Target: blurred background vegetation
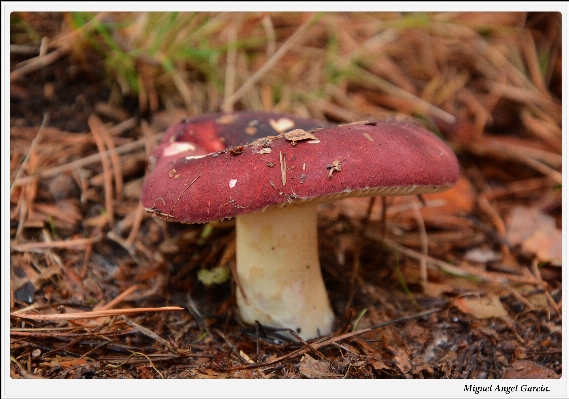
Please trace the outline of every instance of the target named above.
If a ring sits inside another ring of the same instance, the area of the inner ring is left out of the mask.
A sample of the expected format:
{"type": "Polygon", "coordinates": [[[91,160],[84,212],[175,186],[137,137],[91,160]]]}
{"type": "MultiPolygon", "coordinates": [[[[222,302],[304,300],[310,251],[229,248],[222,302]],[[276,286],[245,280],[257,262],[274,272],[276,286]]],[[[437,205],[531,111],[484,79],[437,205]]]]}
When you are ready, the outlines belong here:
{"type": "MultiPolygon", "coordinates": [[[[109,92],[109,105],[123,107],[125,99],[134,99],[138,113],[145,115],[164,109],[182,109],[189,115],[212,111],[242,109],[283,111],[338,121],[354,121],[368,116],[381,117],[396,112],[421,118],[451,134],[480,136],[485,128],[495,132],[549,136],[559,134],[561,85],[561,13],[274,13],[260,12],[238,13],[97,13],[75,12],[55,15],[51,18],[35,13],[12,13],[11,43],[23,51],[42,51],[44,55],[56,52],[55,58],[67,53],[72,54],[72,72],[80,71],[95,79],[103,73],[109,92]]],[[[18,76],[18,69],[33,61],[28,60],[22,65],[14,65],[12,74],[18,76]]]]}

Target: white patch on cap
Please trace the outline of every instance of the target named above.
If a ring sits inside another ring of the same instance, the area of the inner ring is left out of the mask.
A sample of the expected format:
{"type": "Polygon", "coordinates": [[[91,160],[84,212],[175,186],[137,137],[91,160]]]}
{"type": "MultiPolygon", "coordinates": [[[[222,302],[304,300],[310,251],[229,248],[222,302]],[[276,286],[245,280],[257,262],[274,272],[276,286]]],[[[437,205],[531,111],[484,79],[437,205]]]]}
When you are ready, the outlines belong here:
{"type": "Polygon", "coordinates": [[[237,179],[231,179],[229,182],[229,187],[230,189],[235,187],[236,183],[237,183],[237,179]]]}
{"type": "Polygon", "coordinates": [[[191,155],[184,158],[187,160],[198,159],[202,158],[206,156],[206,154],[202,154],[204,155],[191,155]]]}
{"type": "Polygon", "coordinates": [[[295,123],[293,120],[286,118],[281,118],[276,121],[272,119],[269,120],[269,123],[272,128],[277,132],[281,133],[289,129],[291,129],[295,127],[295,123]]]}
{"type": "Polygon", "coordinates": [[[184,151],[192,150],[192,151],[196,149],[196,148],[193,144],[185,142],[173,142],[164,148],[163,153],[164,156],[172,156],[184,151]]]}

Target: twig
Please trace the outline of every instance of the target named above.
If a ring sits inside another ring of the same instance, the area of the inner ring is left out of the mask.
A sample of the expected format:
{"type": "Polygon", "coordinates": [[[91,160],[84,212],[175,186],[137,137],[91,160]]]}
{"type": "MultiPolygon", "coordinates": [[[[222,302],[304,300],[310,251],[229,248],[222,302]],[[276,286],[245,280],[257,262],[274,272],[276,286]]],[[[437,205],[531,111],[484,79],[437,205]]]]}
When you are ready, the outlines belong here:
{"type": "Polygon", "coordinates": [[[270,16],[266,14],[261,21],[266,34],[267,42],[267,48],[266,52],[269,57],[275,52],[276,44],[276,37],[273,24],[270,16]]]}
{"type": "MultiPolygon", "coordinates": [[[[138,235],[143,218],[146,213],[140,201],[134,214],[134,218],[130,232],[128,236],[124,241],[124,245],[128,248],[132,247],[134,242],[138,235]]],[[[146,121],[142,119],[141,124],[141,128],[143,136],[143,140],[145,148],[145,154],[147,158],[150,155],[156,144],[156,142],[153,142],[153,137],[157,137],[152,130],[146,121]]]]}
{"type": "Polygon", "coordinates": [[[170,72],[170,76],[176,88],[182,97],[186,106],[186,112],[191,113],[193,108],[192,105],[192,93],[188,84],[186,80],[182,75],[181,70],[175,69],[170,72]]]}
{"type": "Polygon", "coordinates": [[[286,184],[286,155],[279,151],[279,158],[280,162],[281,176],[282,186],[284,187],[286,184]]]}
{"type": "Polygon", "coordinates": [[[410,102],[420,108],[428,112],[446,122],[451,124],[456,122],[456,117],[453,115],[414,95],[404,90],[384,79],[360,67],[356,67],[358,74],[362,81],[387,93],[410,102]]]}
{"type": "Polygon", "coordinates": [[[58,48],[50,53],[43,55],[39,55],[33,58],[26,64],[16,69],[10,73],[10,82],[15,81],[32,72],[42,68],[52,63],[62,56],[69,52],[69,47],[63,46],[58,48]]]}
{"type": "MultiPolygon", "coordinates": [[[[467,278],[474,278],[483,282],[502,283],[511,282],[515,283],[536,285],[541,287],[543,284],[536,280],[533,276],[529,278],[527,277],[500,273],[496,273],[480,270],[472,271],[473,268],[466,263],[462,263],[462,268],[453,265],[449,263],[429,256],[426,258],[427,265],[441,270],[446,273],[456,276],[467,278]],[[472,272],[461,269],[466,268],[472,272]]],[[[368,237],[384,243],[388,246],[412,258],[419,260],[424,255],[419,252],[405,247],[386,237],[382,237],[376,232],[370,231],[365,235],[368,237]]]]}
{"type": "Polygon", "coordinates": [[[134,214],[134,219],[132,223],[132,227],[130,232],[124,243],[129,247],[131,247],[138,235],[142,221],[143,217],[146,213],[142,204],[139,202],[136,210],[134,214]]]}
{"type": "MultiPolygon", "coordinates": [[[[65,327],[56,329],[52,328],[49,330],[58,330],[53,332],[39,332],[34,330],[42,330],[33,328],[32,331],[22,331],[22,329],[10,329],[10,336],[32,338],[59,338],[63,337],[68,338],[75,338],[79,337],[83,339],[93,337],[113,336],[117,334],[117,331],[99,332],[87,332],[81,333],[65,332],[68,330],[77,330],[77,327],[65,327]]],[[[136,330],[132,329],[133,330],[121,330],[120,333],[121,336],[136,334],[136,330]]]]}
{"type": "Polygon", "coordinates": [[[113,173],[116,192],[117,201],[121,202],[123,190],[123,174],[120,159],[118,155],[115,150],[115,145],[111,135],[108,129],[102,124],[101,125],[100,132],[103,140],[106,147],[109,152],[110,157],[110,161],[112,165],[112,171],[113,173]]]}
{"type": "Polygon", "coordinates": [[[420,259],[420,269],[421,281],[424,289],[426,288],[427,280],[427,268],[428,246],[428,240],[427,233],[424,221],[418,205],[414,198],[412,201],[412,210],[418,226],[420,235],[421,249],[423,255],[420,259]]]}
{"type": "MultiPolygon", "coordinates": [[[[496,232],[499,237],[504,238],[506,235],[506,228],[505,223],[502,218],[498,212],[484,196],[479,196],[477,202],[480,209],[488,215],[492,221],[496,229],[496,232]]],[[[501,239],[501,249],[503,253],[506,257],[510,255],[510,250],[508,246],[501,239]]]]}
{"type": "Polygon", "coordinates": [[[90,260],[93,249],[93,243],[89,243],[86,245],[85,252],[83,262],[80,275],[81,280],[85,279],[87,275],[89,264],[89,260],[90,260]]]}
{"type": "Polygon", "coordinates": [[[52,41],[51,45],[54,47],[60,46],[64,46],[70,39],[73,39],[81,35],[86,31],[90,29],[95,25],[108,16],[110,12],[100,12],[82,26],[72,30],[72,31],[65,35],[52,41]]]}
{"type": "Polygon", "coordinates": [[[199,175],[185,187],[176,199],[169,212],[170,215],[172,215],[175,207],[183,194],[203,175],[203,172],[199,175]]]}
{"type": "Polygon", "coordinates": [[[168,348],[174,352],[177,352],[177,350],[171,346],[169,342],[152,331],[132,321],[123,315],[121,318],[124,322],[146,336],[160,343],[168,348]]]}
{"type": "Polygon", "coordinates": [[[237,53],[236,45],[237,35],[237,30],[234,23],[228,27],[227,35],[228,47],[225,78],[225,89],[224,96],[225,100],[222,106],[222,112],[233,112],[234,101],[229,102],[227,100],[234,94],[235,90],[236,61],[237,53]]]}
{"type": "Polygon", "coordinates": [[[256,330],[260,332],[265,337],[267,336],[266,331],[273,332],[286,332],[289,334],[300,343],[305,346],[311,351],[315,352],[322,360],[326,357],[320,352],[310,343],[301,338],[293,329],[287,328],[277,328],[266,326],[264,326],[256,320],[256,330]]]}
{"type": "Polygon", "coordinates": [[[101,162],[103,170],[104,182],[105,204],[106,213],[108,216],[109,225],[113,225],[114,219],[113,194],[112,178],[112,168],[108,158],[110,151],[105,151],[105,144],[103,138],[102,139],[104,126],[101,120],[93,113],[88,119],[88,124],[96,143],[99,153],[106,154],[101,156],[101,162]]]}
{"type": "Polygon", "coordinates": [[[518,87],[499,82],[489,82],[489,89],[507,98],[527,104],[538,104],[544,107],[550,107],[553,103],[551,98],[538,90],[532,83],[528,83],[533,87],[528,88],[524,87],[518,87]]]}
{"type": "Polygon", "coordinates": [[[557,125],[545,120],[536,117],[530,113],[527,109],[523,109],[520,113],[520,119],[529,132],[539,139],[545,142],[560,154],[562,151],[562,147],[561,128],[557,125]]]}
{"type": "Polygon", "coordinates": [[[32,314],[10,313],[11,316],[32,320],[41,321],[71,320],[92,319],[102,317],[125,315],[132,315],[150,312],[173,311],[177,311],[184,310],[184,308],[173,306],[168,307],[152,308],[119,309],[113,310],[95,311],[79,313],[55,314],[40,315],[36,314],[32,314]]]}
{"type": "Polygon", "coordinates": [[[28,162],[30,155],[33,151],[41,139],[43,135],[44,130],[44,126],[49,122],[49,113],[46,113],[39,128],[35,138],[33,139],[27,154],[19,169],[13,182],[10,188],[10,194],[12,194],[13,189],[17,186],[17,182],[21,174],[24,167],[28,162]]]}
{"type": "Polygon", "coordinates": [[[402,253],[407,256],[420,260],[421,258],[425,258],[427,262],[448,273],[454,275],[468,278],[473,277],[480,278],[483,280],[487,280],[486,278],[472,275],[464,271],[458,267],[446,262],[429,256],[425,257],[422,253],[410,249],[405,247],[386,237],[384,237],[372,231],[368,231],[366,235],[370,238],[383,242],[388,246],[402,253]]]}
{"type": "MultiPolygon", "coordinates": [[[[57,254],[52,252],[51,250],[47,250],[46,254],[52,261],[58,265],[75,286],[77,286],[81,292],[82,295],[87,295],[88,291],[84,284],[82,279],[78,276],[72,268],[65,265],[61,258],[57,254]]],[[[44,228],[43,234],[46,239],[46,242],[49,242],[50,236],[44,228]]]]}
{"type": "Polygon", "coordinates": [[[267,362],[234,367],[223,369],[223,371],[234,371],[253,368],[269,366],[290,358],[294,358],[307,353],[312,350],[317,350],[324,347],[352,337],[394,324],[404,321],[410,320],[428,315],[440,311],[440,308],[436,308],[413,315],[393,320],[372,326],[372,327],[353,332],[346,333],[335,337],[326,338],[318,342],[311,343],[310,347],[303,347],[290,353],[267,362]]]}
{"type": "Polygon", "coordinates": [[[539,283],[542,287],[547,300],[552,308],[554,309],[558,316],[560,316],[561,312],[559,308],[547,288],[547,283],[543,281],[539,268],[537,259],[532,260],[532,270],[535,277],[539,283]]]}
{"type": "MultiPolygon", "coordinates": [[[[82,158],[76,160],[41,172],[33,176],[28,176],[15,179],[13,183],[14,187],[26,184],[36,180],[41,177],[44,178],[56,176],[63,172],[80,168],[93,163],[100,162],[102,157],[110,155],[110,151],[105,151],[102,153],[98,153],[82,158]]],[[[142,138],[133,142],[125,144],[114,149],[117,154],[123,154],[137,149],[144,146],[146,142],[146,138],[142,138]]],[[[156,140],[160,140],[163,134],[156,134],[156,140]]]]}
{"type": "Polygon", "coordinates": [[[130,287],[121,293],[116,297],[105,305],[98,307],[96,305],[95,310],[97,310],[102,311],[111,309],[117,305],[121,302],[137,289],[138,289],[139,285],[135,285],[130,287]]]}
{"type": "Polygon", "coordinates": [[[535,306],[514,288],[509,285],[505,285],[506,289],[519,301],[523,303],[529,310],[535,310],[535,306]]]}
{"type": "Polygon", "coordinates": [[[21,374],[24,378],[31,379],[37,379],[42,377],[36,376],[30,373],[25,369],[23,367],[14,356],[10,356],[10,360],[19,368],[21,374]]]}
{"type": "Polygon", "coordinates": [[[305,37],[305,30],[320,16],[316,14],[303,23],[271,57],[267,61],[263,66],[259,69],[235,92],[228,98],[224,102],[221,107],[223,109],[235,103],[246,92],[282,58],[286,53],[301,37],[305,37]]]}
{"type": "Polygon", "coordinates": [[[535,191],[544,192],[544,190],[553,188],[552,182],[546,177],[536,177],[534,178],[528,178],[520,180],[516,180],[504,187],[500,187],[487,189],[481,194],[488,200],[500,199],[504,197],[530,193],[530,192],[535,191]]]}
{"type": "Polygon", "coordinates": [[[122,366],[128,362],[132,356],[137,355],[145,357],[148,361],[154,370],[159,374],[162,379],[164,379],[164,377],[160,372],[155,366],[151,359],[145,354],[141,352],[133,351],[129,356],[126,361],[117,365],[112,365],[110,364],[106,366],[110,367],[117,368],[122,366]]]}
{"type": "MultiPolygon", "coordinates": [[[[226,343],[231,349],[234,354],[241,360],[243,361],[247,364],[254,364],[254,363],[246,353],[242,351],[243,350],[239,351],[237,349],[221,331],[217,330],[216,331],[223,339],[226,343]]],[[[262,377],[266,379],[267,377],[260,369],[259,371],[262,377]]]]}
{"type": "Polygon", "coordinates": [[[100,234],[96,236],[91,238],[82,238],[65,241],[37,242],[25,243],[26,244],[11,245],[11,249],[20,252],[26,252],[30,251],[35,252],[43,252],[43,250],[47,250],[55,248],[72,248],[89,245],[99,241],[104,237],[100,234]]]}
{"type": "Polygon", "coordinates": [[[192,298],[188,295],[186,309],[199,326],[201,327],[206,334],[210,336],[215,343],[215,338],[209,329],[204,319],[192,298]]]}

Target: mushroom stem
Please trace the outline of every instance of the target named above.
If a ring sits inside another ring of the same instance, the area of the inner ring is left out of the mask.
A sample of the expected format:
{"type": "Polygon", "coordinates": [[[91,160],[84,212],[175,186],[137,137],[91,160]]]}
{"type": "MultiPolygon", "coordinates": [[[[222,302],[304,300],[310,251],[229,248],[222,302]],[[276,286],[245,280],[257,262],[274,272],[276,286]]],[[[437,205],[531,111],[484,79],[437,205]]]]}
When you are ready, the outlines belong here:
{"type": "Polygon", "coordinates": [[[237,289],[237,301],[241,317],[244,322],[252,324],[257,320],[263,325],[279,328],[291,328],[304,339],[308,339],[330,333],[334,317],[322,277],[318,255],[317,224],[317,204],[303,204],[237,216],[236,221],[236,239],[237,275],[241,289],[237,289]]]}

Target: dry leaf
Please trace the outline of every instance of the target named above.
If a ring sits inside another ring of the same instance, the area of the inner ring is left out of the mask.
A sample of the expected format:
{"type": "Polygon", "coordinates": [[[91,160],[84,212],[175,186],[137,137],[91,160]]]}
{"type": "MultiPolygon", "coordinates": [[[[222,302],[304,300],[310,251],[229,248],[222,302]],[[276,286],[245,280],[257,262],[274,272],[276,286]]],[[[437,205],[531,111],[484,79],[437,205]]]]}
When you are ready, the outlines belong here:
{"type": "Polygon", "coordinates": [[[488,248],[474,248],[466,252],[464,256],[466,260],[473,262],[484,263],[490,262],[497,261],[501,259],[501,254],[488,248]]]}
{"type": "Polygon", "coordinates": [[[225,372],[218,372],[212,369],[206,368],[204,369],[198,369],[199,373],[197,376],[198,378],[207,379],[222,379],[229,378],[229,374],[225,372]]]}
{"type": "Polygon", "coordinates": [[[505,319],[509,318],[508,314],[498,297],[491,295],[493,296],[481,297],[460,297],[455,299],[454,303],[461,312],[469,314],[479,319],[484,319],[494,317],[505,319]]]}
{"type": "Polygon", "coordinates": [[[449,377],[453,369],[453,362],[457,359],[457,355],[456,351],[449,351],[441,360],[440,365],[441,363],[441,372],[443,372],[445,376],[445,377],[449,377]]]}
{"type": "Polygon", "coordinates": [[[341,375],[329,371],[330,363],[327,361],[320,361],[313,358],[307,354],[302,357],[299,368],[301,374],[308,378],[324,378],[337,377],[341,375]]]}
{"type": "Polygon", "coordinates": [[[540,261],[550,261],[556,265],[561,265],[562,245],[562,241],[561,230],[557,228],[554,218],[538,209],[519,206],[512,209],[507,220],[507,228],[506,237],[512,245],[521,245],[523,252],[536,255],[540,261]]]}
{"type": "Polygon", "coordinates": [[[59,367],[66,368],[73,367],[81,365],[85,365],[88,361],[85,359],[73,359],[69,360],[68,358],[56,355],[54,360],[50,361],[52,362],[48,362],[40,363],[44,366],[50,365],[55,367],[59,367]]]}
{"type": "Polygon", "coordinates": [[[544,379],[559,378],[559,376],[552,370],[542,367],[531,361],[525,360],[517,360],[506,370],[503,376],[504,379],[544,379]]]}
{"type": "Polygon", "coordinates": [[[384,363],[382,359],[379,358],[374,355],[370,358],[370,362],[369,362],[376,371],[385,370],[389,370],[390,368],[389,366],[384,363]]]}
{"type": "Polygon", "coordinates": [[[538,309],[547,310],[549,309],[549,304],[545,293],[535,292],[535,286],[527,284],[525,285],[521,285],[515,289],[522,295],[534,306],[538,309]]]}
{"type": "Polygon", "coordinates": [[[411,363],[408,353],[400,348],[396,348],[395,350],[394,348],[394,356],[393,360],[399,369],[405,374],[409,373],[413,370],[413,366],[411,363]]]}
{"type": "Polygon", "coordinates": [[[268,120],[270,125],[276,132],[281,133],[285,131],[294,127],[295,126],[295,122],[288,118],[283,118],[285,117],[281,118],[276,121],[272,119],[268,120]]]}

